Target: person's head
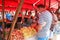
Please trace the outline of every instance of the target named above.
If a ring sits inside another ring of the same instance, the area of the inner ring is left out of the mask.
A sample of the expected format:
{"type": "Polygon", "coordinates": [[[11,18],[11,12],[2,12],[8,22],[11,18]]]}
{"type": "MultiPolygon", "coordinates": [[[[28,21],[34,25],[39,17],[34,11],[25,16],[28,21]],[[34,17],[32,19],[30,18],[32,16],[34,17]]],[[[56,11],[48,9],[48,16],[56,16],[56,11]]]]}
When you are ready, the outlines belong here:
{"type": "Polygon", "coordinates": [[[37,6],[38,10],[41,11],[45,9],[45,5],[41,4],[37,6]]]}

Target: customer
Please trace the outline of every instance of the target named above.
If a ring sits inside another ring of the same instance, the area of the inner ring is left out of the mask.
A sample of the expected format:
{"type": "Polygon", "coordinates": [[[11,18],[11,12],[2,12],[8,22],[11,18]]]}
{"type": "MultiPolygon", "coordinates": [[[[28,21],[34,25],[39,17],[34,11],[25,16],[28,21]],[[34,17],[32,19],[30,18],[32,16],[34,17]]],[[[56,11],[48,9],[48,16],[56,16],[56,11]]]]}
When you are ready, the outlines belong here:
{"type": "Polygon", "coordinates": [[[54,35],[54,30],[58,25],[58,19],[56,15],[53,13],[55,13],[53,8],[50,8],[50,11],[52,15],[52,20],[53,20],[51,25],[50,32],[49,40],[53,40],[53,35],[54,37],[53,33],[54,35]]]}
{"type": "MultiPolygon", "coordinates": [[[[43,27],[41,28],[43,29],[39,29],[37,34],[38,40],[49,40],[48,36],[49,38],[49,32],[52,22],[52,17],[51,13],[47,10],[46,9],[44,5],[41,4],[36,7],[38,7],[37,10],[39,13],[39,18],[38,22],[40,26],[41,24],[41,27],[39,28],[43,27]]],[[[34,5],[34,7],[35,7],[35,6],[34,5]]]]}

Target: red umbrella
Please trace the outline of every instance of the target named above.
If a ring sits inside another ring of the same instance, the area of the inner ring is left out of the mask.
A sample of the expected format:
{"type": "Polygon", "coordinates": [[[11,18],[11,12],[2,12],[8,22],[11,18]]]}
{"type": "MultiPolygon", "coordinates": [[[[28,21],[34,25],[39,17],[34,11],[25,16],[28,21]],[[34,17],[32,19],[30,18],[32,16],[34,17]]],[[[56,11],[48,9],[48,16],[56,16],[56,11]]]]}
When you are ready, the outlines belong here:
{"type": "MultiPolygon", "coordinates": [[[[5,10],[16,10],[17,7],[20,0],[5,0],[5,10]]],[[[38,0],[24,0],[24,3],[22,9],[29,9],[32,10],[33,8],[32,4],[34,4],[36,1],[38,1],[38,0]]],[[[44,4],[44,0],[40,0],[37,4],[38,6],[39,4],[44,4]]],[[[50,6],[52,6],[56,4],[55,2],[56,2],[56,0],[50,0],[52,1],[51,4],[54,4],[50,6]],[[55,4],[54,3],[55,3],[55,4]]],[[[48,7],[49,6],[49,0],[46,0],[46,6],[48,7]]],[[[1,11],[1,7],[2,7],[2,0],[0,0],[0,11],[1,11]]],[[[57,6],[57,5],[56,6],[57,6]]],[[[55,7],[55,6],[54,7],[55,7]]]]}
{"type": "MultiPolygon", "coordinates": [[[[18,4],[20,0],[5,0],[5,9],[6,9],[10,10],[8,9],[15,10],[18,5],[18,4]]],[[[31,9],[29,10],[33,9],[32,4],[33,4],[37,1],[39,0],[24,0],[24,3],[22,9],[31,9]]],[[[1,6],[2,2],[1,1],[3,0],[0,0],[0,10],[1,8],[2,4],[1,6]]],[[[37,4],[41,4],[43,1],[44,0],[42,0],[37,4]]]]}

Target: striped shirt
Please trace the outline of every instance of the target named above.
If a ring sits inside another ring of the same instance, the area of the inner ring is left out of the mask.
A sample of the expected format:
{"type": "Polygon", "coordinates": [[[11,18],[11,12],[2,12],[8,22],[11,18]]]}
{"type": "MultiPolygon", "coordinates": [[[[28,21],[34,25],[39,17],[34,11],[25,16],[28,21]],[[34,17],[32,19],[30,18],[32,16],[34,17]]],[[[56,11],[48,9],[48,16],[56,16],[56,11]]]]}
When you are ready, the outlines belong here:
{"type": "Polygon", "coordinates": [[[49,32],[52,22],[52,16],[50,12],[46,10],[47,11],[43,11],[39,16],[39,18],[38,23],[42,25],[43,25],[44,22],[46,22],[46,24],[43,28],[42,26],[42,30],[39,30],[38,33],[38,37],[45,37],[49,36],[49,32]]]}

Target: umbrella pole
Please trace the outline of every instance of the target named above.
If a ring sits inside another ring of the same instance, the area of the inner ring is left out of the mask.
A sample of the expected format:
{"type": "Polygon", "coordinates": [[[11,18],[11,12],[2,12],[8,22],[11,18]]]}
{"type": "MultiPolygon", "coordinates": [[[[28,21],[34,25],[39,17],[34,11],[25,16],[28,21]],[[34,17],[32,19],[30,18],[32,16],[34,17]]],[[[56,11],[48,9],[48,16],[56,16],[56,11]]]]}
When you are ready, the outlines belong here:
{"type": "Polygon", "coordinates": [[[51,5],[51,0],[49,0],[49,9],[51,5]]]}
{"type": "Polygon", "coordinates": [[[4,19],[4,0],[2,0],[2,24],[3,36],[3,40],[5,39],[5,30],[4,19]]]}
{"type": "Polygon", "coordinates": [[[60,1],[58,1],[58,9],[60,6],[60,1]]]}
{"type": "Polygon", "coordinates": [[[10,31],[8,35],[8,39],[6,40],[10,40],[12,31],[14,30],[14,27],[16,23],[18,16],[19,12],[21,12],[21,10],[24,0],[20,0],[20,2],[18,6],[15,14],[14,19],[11,26],[10,31]]]}
{"type": "Polygon", "coordinates": [[[46,7],[46,0],[44,0],[44,4],[46,7]]]}

